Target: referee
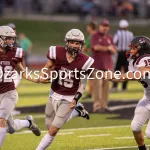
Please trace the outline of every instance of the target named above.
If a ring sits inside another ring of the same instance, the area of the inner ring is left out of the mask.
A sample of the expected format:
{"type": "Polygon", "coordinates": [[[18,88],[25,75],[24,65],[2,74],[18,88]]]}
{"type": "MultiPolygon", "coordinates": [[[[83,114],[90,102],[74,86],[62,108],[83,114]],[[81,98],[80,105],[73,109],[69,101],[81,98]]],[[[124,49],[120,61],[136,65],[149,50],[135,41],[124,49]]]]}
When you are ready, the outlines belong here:
{"type": "MultiPolygon", "coordinates": [[[[114,36],[113,41],[117,48],[118,57],[117,60],[116,64],[115,71],[127,72],[128,70],[128,62],[126,58],[126,51],[130,49],[129,48],[128,46],[131,41],[133,38],[133,33],[130,31],[128,29],[129,24],[127,20],[120,20],[119,25],[120,29],[118,30],[117,31],[115,35],[114,36]]],[[[116,82],[114,82],[112,87],[111,92],[115,92],[117,91],[117,87],[118,83],[116,82]]],[[[122,90],[123,92],[126,91],[127,87],[127,81],[126,81],[122,83],[122,90]]]]}

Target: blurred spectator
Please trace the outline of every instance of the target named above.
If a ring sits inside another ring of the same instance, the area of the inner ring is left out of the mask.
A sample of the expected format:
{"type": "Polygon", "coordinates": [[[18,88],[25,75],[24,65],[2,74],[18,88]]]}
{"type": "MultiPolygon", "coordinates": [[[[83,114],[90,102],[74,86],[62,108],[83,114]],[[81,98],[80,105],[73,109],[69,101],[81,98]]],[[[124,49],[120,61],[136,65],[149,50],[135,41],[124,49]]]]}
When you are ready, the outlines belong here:
{"type": "Polygon", "coordinates": [[[147,0],[147,17],[150,18],[150,10],[149,12],[150,8],[150,0],[147,0]]]}
{"type": "Polygon", "coordinates": [[[3,12],[4,4],[4,0],[0,0],[0,16],[2,16],[3,12]]]}
{"type": "Polygon", "coordinates": [[[30,14],[32,10],[32,0],[21,0],[21,3],[20,0],[15,0],[15,11],[16,11],[23,14],[30,14]]]}
{"type": "Polygon", "coordinates": [[[67,13],[71,12],[70,8],[69,7],[68,1],[67,0],[63,0],[61,3],[61,4],[58,10],[60,13],[67,13]]]}
{"type": "MultiPolygon", "coordinates": [[[[94,22],[89,22],[91,23],[87,24],[86,31],[87,29],[87,32],[89,35],[86,40],[85,45],[83,49],[83,50],[87,55],[91,56],[91,45],[90,47],[91,36],[97,32],[97,24],[94,22]]],[[[87,95],[87,96],[84,97],[84,99],[89,98],[91,98],[93,86],[93,80],[90,80],[88,81],[89,85],[89,91],[87,95]]]]}
{"type": "Polygon", "coordinates": [[[21,47],[24,51],[24,56],[25,54],[24,58],[25,56],[25,63],[27,67],[28,65],[28,56],[31,52],[32,47],[32,43],[29,38],[28,39],[24,33],[19,33],[18,38],[20,39],[18,41],[21,47]]]}
{"type": "MultiPolygon", "coordinates": [[[[93,57],[95,61],[95,65],[94,66],[96,69],[105,71],[109,69],[112,70],[113,63],[112,60],[112,54],[114,54],[116,52],[115,47],[113,43],[113,39],[111,35],[108,33],[110,29],[110,24],[108,20],[104,19],[105,20],[102,20],[99,26],[99,31],[92,35],[91,39],[92,57],[93,57]]],[[[108,80],[104,80],[94,79],[94,85],[93,90],[92,97],[94,101],[93,108],[93,112],[104,112],[108,110],[107,108],[108,106],[108,96],[109,86],[109,82],[108,80]]]]}
{"type": "Polygon", "coordinates": [[[112,0],[112,2],[111,7],[109,12],[111,16],[116,16],[117,14],[117,9],[118,1],[116,0],[112,0]]]}
{"type": "Polygon", "coordinates": [[[132,4],[127,0],[122,0],[124,1],[121,1],[118,3],[117,12],[119,16],[127,16],[127,17],[131,15],[132,14],[134,9],[132,4]]]}
{"type": "Polygon", "coordinates": [[[130,1],[132,4],[134,9],[133,13],[136,18],[139,14],[138,10],[139,6],[139,4],[140,0],[130,0],[130,1]]]}
{"type": "Polygon", "coordinates": [[[38,13],[42,11],[42,7],[40,1],[41,0],[32,0],[32,5],[33,11],[38,13]]]}
{"type": "MultiPolygon", "coordinates": [[[[123,71],[123,73],[127,72],[128,70],[128,62],[126,58],[126,51],[130,49],[129,48],[128,46],[131,41],[133,38],[133,33],[130,31],[128,29],[129,24],[127,20],[120,20],[119,25],[120,29],[118,30],[117,31],[115,35],[114,36],[113,40],[117,47],[117,50],[118,56],[116,64],[115,71],[123,71]]],[[[111,92],[115,92],[117,91],[117,87],[118,83],[116,82],[114,82],[112,87],[111,92]]],[[[122,83],[122,91],[126,91],[127,87],[127,81],[126,81],[122,83]]]]}
{"type": "Polygon", "coordinates": [[[93,0],[94,6],[93,4],[93,8],[91,12],[92,20],[96,20],[97,18],[97,16],[103,16],[104,14],[104,9],[102,3],[101,4],[100,0],[93,0]]]}
{"type": "Polygon", "coordinates": [[[5,0],[5,5],[8,7],[10,7],[14,5],[14,0],[5,0]]]}
{"type": "Polygon", "coordinates": [[[94,6],[93,0],[86,0],[83,4],[80,9],[80,19],[83,19],[86,15],[91,14],[92,11],[94,6]]]}

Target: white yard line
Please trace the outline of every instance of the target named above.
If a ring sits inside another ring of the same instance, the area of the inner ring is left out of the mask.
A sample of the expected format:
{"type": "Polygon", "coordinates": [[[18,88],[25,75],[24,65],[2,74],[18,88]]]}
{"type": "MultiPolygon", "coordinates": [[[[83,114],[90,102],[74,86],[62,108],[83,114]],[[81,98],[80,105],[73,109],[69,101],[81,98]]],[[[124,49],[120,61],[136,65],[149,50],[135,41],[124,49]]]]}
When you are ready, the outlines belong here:
{"type": "MultiPolygon", "coordinates": [[[[74,131],[78,131],[91,130],[100,129],[104,129],[111,128],[109,129],[114,128],[127,128],[131,126],[129,125],[126,125],[122,126],[114,126],[100,127],[95,127],[83,128],[79,128],[73,129],[75,128],[71,129],[62,129],[61,128],[60,133],[62,132],[65,133],[63,132],[67,133],[66,132],[74,131]]],[[[14,133],[16,134],[22,134],[33,133],[30,131],[23,131],[19,132],[14,133]]],[[[43,130],[45,131],[42,131],[42,133],[47,133],[47,130],[43,130]]]]}
{"type": "Polygon", "coordinates": [[[130,105],[125,105],[113,106],[109,107],[109,110],[112,111],[118,110],[126,108],[131,108],[136,107],[137,104],[128,104],[130,105]]]}
{"type": "Polygon", "coordinates": [[[80,131],[87,130],[91,130],[98,129],[102,129],[115,128],[126,128],[131,126],[129,125],[122,125],[118,126],[110,126],[100,127],[96,127],[82,128],[77,128],[73,129],[75,128],[71,129],[63,129],[60,131],[78,131],[82,130],[80,131]]]}
{"type": "MultiPolygon", "coordinates": [[[[74,132],[70,132],[62,133],[61,132],[56,135],[69,135],[74,134],[74,132]]],[[[30,131],[24,131],[15,133],[16,134],[29,134],[33,132],[30,131]]],[[[41,131],[42,134],[47,133],[47,131],[41,131]]]]}
{"type": "MultiPolygon", "coordinates": [[[[129,139],[134,139],[134,137],[132,136],[128,136],[130,137],[115,137],[116,140],[120,140],[129,139]]],[[[145,138],[147,137],[145,136],[144,136],[145,138]]]]}
{"type": "MultiPolygon", "coordinates": [[[[136,148],[138,147],[136,146],[127,146],[123,147],[116,147],[110,148],[106,148],[92,149],[85,149],[88,150],[112,150],[123,149],[136,148]]],[[[148,145],[146,146],[150,146],[150,145],[148,145]]]]}
{"type": "Polygon", "coordinates": [[[101,137],[106,136],[110,136],[112,134],[96,134],[92,135],[82,135],[77,137],[84,138],[95,137],[99,137],[100,136],[101,137]]]}

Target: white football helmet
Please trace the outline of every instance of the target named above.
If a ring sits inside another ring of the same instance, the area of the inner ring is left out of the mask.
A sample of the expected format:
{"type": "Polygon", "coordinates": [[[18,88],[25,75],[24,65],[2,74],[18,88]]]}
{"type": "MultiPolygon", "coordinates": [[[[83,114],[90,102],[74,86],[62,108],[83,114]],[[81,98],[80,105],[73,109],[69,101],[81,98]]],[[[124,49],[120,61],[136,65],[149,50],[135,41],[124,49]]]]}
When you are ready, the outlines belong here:
{"type": "Polygon", "coordinates": [[[84,34],[78,29],[73,29],[69,30],[66,34],[65,38],[66,46],[66,50],[74,57],[75,57],[81,52],[85,42],[84,34]],[[69,41],[76,41],[81,42],[81,46],[77,49],[78,48],[69,47],[68,44],[69,41]]]}
{"type": "Polygon", "coordinates": [[[11,47],[15,44],[14,43],[10,44],[6,44],[5,42],[7,38],[13,38],[15,43],[16,38],[16,34],[12,28],[8,26],[0,26],[0,47],[5,49],[7,47],[11,47]]]}
{"type": "Polygon", "coordinates": [[[70,40],[77,41],[79,41],[83,43],[84,45],[85,41],[84,34],[78,29],[73,29],[69,30],[66,34],[65,39],[66,42],[70,40]]]}

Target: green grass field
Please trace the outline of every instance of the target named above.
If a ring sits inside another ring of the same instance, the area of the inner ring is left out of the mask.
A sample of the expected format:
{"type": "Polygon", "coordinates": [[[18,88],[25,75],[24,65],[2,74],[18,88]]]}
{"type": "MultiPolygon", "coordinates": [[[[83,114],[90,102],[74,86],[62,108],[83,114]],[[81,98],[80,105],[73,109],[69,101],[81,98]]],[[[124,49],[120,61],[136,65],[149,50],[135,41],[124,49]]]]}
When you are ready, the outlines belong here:
{"type": "MultiPolygon", "coordinates": [[[[46,104],[46,101],[47,102],[50,89],[50,84],[35,84],[28,81],[22,80],[20,85],[17,90],[18,90],[19,96],[19,100],[17,106],[17,107],[28,106],[32,106],[37,105],[46,104]]],[[[137,100],[141,99],[143,95],[143,91],[142,87],[138,82],[132,81],[130,81],[128,87],[129,87],[127,91],[128,92],[121,93],[123,92],[111,93],[109,95],[109,99],[112,100],[137,100]]],[[[91,99],[81,99],[81,102],[93,101],[91,99]]],[[[88,87],[87,85],[87,89],[84,95],[86,95],[88,91],[88,87]]],[[[110,85],[111,87],[111,82],[110,85]]]]}
{"type": "MultiPolygon", "coordinates": [[[[82,118],[78,117],[73,119],[66,124],[63,129],[61,129],[59,133],[51,147],[47,149],[50,150],[106,150],[104,149],[109,150],[108,148],[110,148],[110,150],[121,150],[124,146],[126,148],[122,150],[136,150],[138,149],[133,147],[137,146],[136,145],[133,138],[131,130],[129,125],[131,121],[129,120],[110,120],[109,117],[114,117],[118,115],[106,115],[108,114],[102,115],[98,114],[96,115],[91,115],[91,119],[88,121],[82,118]]],[[[34,117],[36,122],[40,127],[42,131],[42,135],[39,137],[34,136],[31,132],[25,132],[25,130],[23,130],[12,135],[7,134],[2,150],[35,150],[37,146],[41,139],[47,131],[46,130],[44,126],[44,115],[42,114],[33,114],[34,117]]],[[[17,116],[19,117],[16,117],[21,119],[25,117],[26,116],[17,116]]],[[[147,139],[145,138],[147,144],[149,143],[147,139]]]]}
{"type": "MultiPolygon", "coordinates": [[[[111,117],[115,118],[119,115],[115,114],[112,115],[110,114],[101,115],[103,114],[92,114],[90,121],[80,118],[75,118],[68,122],[63,128],[60,133],[56,138],[52,146],[49,150],[109,150],[138,150],[135,148],[136,144],[132,136],[132,133],[130,129],[130,124],[131,120],[115,119],[108,119],[111,117]]],[[[87,36],[85,29],[86,24],[82,23],[73,23],[42,21],[36,21],[14,20],[8,20],[0,19],[0,25],[4,25],[11,22],[15,23],[17,27],[17,32],[23,32],[32,40],[33,44],[33,54],[45,56],[49,46],[54,45],[64,45],[64,37],[67,31],[73,28],[80,28],[87,36]]],[[[44,124],[44,114],[33,114],[37,123],[40,127],[43,133],[40,137],[35,137],[32,133],[28,133],[23,130],[12,135],[7,134],[2,150],[35,150],[38,144],[46,131],[44,124]]],[[[19,94],[19,101],[16,107],[28,106],[32,106],[43,105],[47,102],[50,88],[50,84],[36,84],[28,82],[29,81],[22,80],[20,85],[17,90],[19,94]]],[[[143,94],[142,86],[137,82],[129,82],[128,91],[123,93],[122,92],[112,93],[108,96],[110,100],[140,100],[143,94]]],[[[145,27],[137,26],[131,26],[130,28],[134,33],[136,35],[143,35],[150,36],[149,26],[143,26],[145,27]]],[[[112,26],[110,33],[114,34],[118,26],[112,26]]],[[[87,99],[85,100],[81,99],[82,102],[91,101],[91,99],[87,99]]],[[[18,118],[24,118],[25,115],[22,115],[18,118]]],[[[150,143],[146,138],[146,144],[150,143]]],[[[85,93],[86,95],[88,91],[88,86],[85,93]]]]}

